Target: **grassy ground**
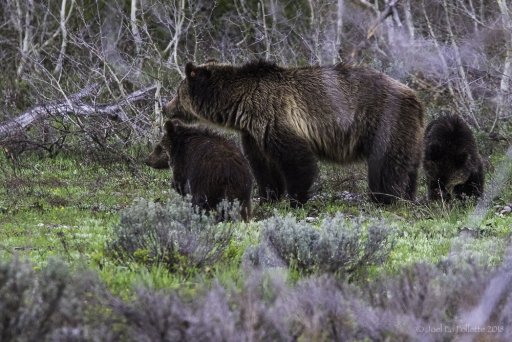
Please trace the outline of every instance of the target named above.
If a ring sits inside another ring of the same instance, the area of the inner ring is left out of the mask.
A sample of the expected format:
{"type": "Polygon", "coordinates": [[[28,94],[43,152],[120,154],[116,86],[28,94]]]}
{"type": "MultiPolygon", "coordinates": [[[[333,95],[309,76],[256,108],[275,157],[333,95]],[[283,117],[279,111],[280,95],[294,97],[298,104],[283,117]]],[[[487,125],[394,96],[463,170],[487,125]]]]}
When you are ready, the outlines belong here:
{"type": "MultiPolygon", "coordinates": [[[[38,267],[44,265],[50,256],[57,255],[76,268],[86,266],[97,270],[103,279],[114,292],[129,295],[133,286],[141,283],[156,288],[194,287],[198,283],[218,279],[222,282],[238,282],[242,279],[241,260],[246,247],[257,243],[260,229],[259,221],[277,213],[284,214],[290,212],[299,219],[305,219],[316,222],[337,212],[352,216],[362,216],[382,219],[399,232],[393,251],[385,264],[372,273],[395,272],[405,265],[420,261],[436,263],[452,252],[477,257],[480,262],[493,264],[499,261],[508,243],[512,228],[512,214],[499,215],[500,208],[512,201],[512,188],[510,179],[499,196],[494,200],[487,214],[477,226],[471,226],[467,219],[474,210],[475,203],[462,204],[426,203],[424,186],[419,187],[419,203],[404,203],[383,207],[368,202],[365,194],[365,171],[362,165],[345,167],[322,165],[321,178],[316,187],[317,195],[304,208],[292,209],[284,202],[274,205],[254,205],[254,218],[251,222],[237,224],[234,238],[222,261],[205,271],[188,274],[172,274],[161,268],[148,269],[136,263],[120,265],[107,255],[105,246],[113,227],[118,224],[120,211],[130,205],[135,198],[141,197],[154,201],[164,201],[168,198],[170,173],[165,171],[157,171],[142,165],[135,170],[122,164],[104,166],[94,163],[84,163],[78,158],[66,156],[40,159],[34,156],[25,158],[14,164],[1,153],[0,158],[0,260],[17,254],[29,259],[38,267]]],[[[497,165],[504,157],[497,156],[492,159],[492,165],[497,165]]]]}

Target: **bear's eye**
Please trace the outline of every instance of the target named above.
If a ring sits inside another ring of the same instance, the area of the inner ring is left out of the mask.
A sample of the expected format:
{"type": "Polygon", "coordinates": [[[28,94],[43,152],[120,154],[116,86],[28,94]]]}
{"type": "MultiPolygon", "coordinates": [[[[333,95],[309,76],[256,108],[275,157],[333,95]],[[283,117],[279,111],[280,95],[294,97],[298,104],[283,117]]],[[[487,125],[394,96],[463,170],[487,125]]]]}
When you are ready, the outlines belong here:
{"type": "Polygon", "coordinates": [[[431,161],[439,160],[442,156],[443,152],[441,146],[437,145],[438,144],[434,144],[428,146],[425,153],[425,159],[428,160],[433,160],[431,161]]]}

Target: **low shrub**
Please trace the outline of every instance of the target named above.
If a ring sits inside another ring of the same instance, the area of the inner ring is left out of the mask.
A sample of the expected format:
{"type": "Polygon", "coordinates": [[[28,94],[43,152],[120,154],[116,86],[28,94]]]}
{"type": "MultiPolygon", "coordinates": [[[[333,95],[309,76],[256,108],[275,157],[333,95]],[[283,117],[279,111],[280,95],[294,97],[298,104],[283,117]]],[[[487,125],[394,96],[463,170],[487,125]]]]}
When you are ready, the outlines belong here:
{"type": "Polygon", "coordinates": [[[318,228],[303,221],[298,221],[290,215],[284,216],[274,216],[262,222],[262,242],[259,246],[248,251],[247,258],[257,265],[279,266],[283,263],[305,272],[312,272],[316,271],[334,273],[349,273],[357,271],[363,267],[384,262],[392,248],[394,237],[393,230],[380,222],[366,222],[361,219],[354,219],[348,218],[339,213],[332,218],[325,218],[318,228]]]}
{"type": "MultiPolygon", "coordinates": [[[[147,265],[161,265],[172,271],[185,271],[210,265],[219,260],[230,241],[232,234],[233,223],[229,222],[217,224],[218,218],[200,211],[192,205],[189,198],[182,199],[179,195],[172,195],[168,203],[156,203],[142,199],[136,200],[133,205],[122,213],[120,223],[114,230],[112,239],[107,245],[107,250],[121,262],[135,261],[147,265]]],[[[224,213],[225,217],[237,219],[239,208],[226,202],[222,202],[218,209],[218,213],[224,213]]]]}
{"type": "Polygon", "coordinates": [[[242,289],[228,289],[216,283],[212,288],[202,288],[192,297],[180,295],[173,293],[157,292],[145,289],[139,289],[134,301],[130,302],[118,300],[113,301],[111,306],[114,312],[125,319],[128,335],[132,337],[134,341],[274,341],[293,341],[283,315],[276,310],[282,309],[282,304],[276,307],[279,296],[279,291],[286,288],[283,281],[276,282],[274,278],[264,278],[259,277],[249,277],[242,289]]]}
{"type": "Polygon", "coordinates": [[[0,341],[219,341],[320,341],[345,340],[392,341],[439,341],[472,339],[508,341],[512,339],[511,325],[512,311],[512,260],[509,256],[499,269],[488,269],[471,262],[444,262],[436,266],[422,263],[409,266],[396,275],[382,275],[369,282],[349,283],[327,274],[301,279],[291,286],[287,281],[285,269],[274,269],[272,273],[253,272],[244,278],[244,284],[234,287],[217,283],[197,287],[193,292],[172,291],[168,292],[140,289],[128,300],[109,294],[96,279],[79,272],[75,275],[70,274],[64,263],[53,260],[40,271],[34,271],[30,265],[16,260],[0,263],[0,341]]]}
{"type": "Polygon", "coordinates": [[[496,271],[487,270],[470,263],[460,266],[436,266],[422,263],[409,266],[397,275],[384,275],[360,288],[327,274],[303,279],[290,287],[279,272],[267,273],[255,272],[248,276],[244,285],[238,289],[231,289],[218,285],[200,290],[193,297],[140,289],[134,302],[116,301],[112,303],[113,312],[124,317],[128,335],[137,341],[171,340],[212,341],[257,341],[264,340],[287,341],[330,341],[334,340],[389,341],[444,341],[467,337],[506,341],[512,339],[512,334],[509,330],[512,314],[512,286],[509,262],[496,271]]]}
{"type": "Polygon", "coordinates": [[[35,271],[29,263],[22,262],[16,258],[11,261],[0,262],[0,341],[118,341],[122,334],[112,329],[113,321],[106,316],[106,311],[100,309],[100,298],[105,299],[104,293],[96,278],[89,273],[79,272],[75,275],[71,275],[66,264],[56,259],[50,259],[47,265],[40,271],[35,271]]]}

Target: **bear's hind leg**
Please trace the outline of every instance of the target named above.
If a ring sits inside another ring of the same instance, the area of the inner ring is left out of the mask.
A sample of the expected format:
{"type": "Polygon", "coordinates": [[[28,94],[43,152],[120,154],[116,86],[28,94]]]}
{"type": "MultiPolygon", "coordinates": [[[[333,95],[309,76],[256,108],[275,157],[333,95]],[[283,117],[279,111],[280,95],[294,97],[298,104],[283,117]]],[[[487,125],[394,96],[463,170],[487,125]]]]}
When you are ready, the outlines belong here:
{"type": "Polygon", "coordinates": [[[285,182],[283,176],[275,163],[265,156],[265,155],[260,149],[256,141],[252,136],[245,132],[242,132],[241,138],[244,154],[249,162],[254,177],[258,186],[259,196],[264,200],[271,201],[275,201],[280,199],[284,193],[285,189],[285,182]]]}
{"type": "Polygon", "coordinates": [[[400,162],[388,156],[377,158],[370,157],[368,160],[368,180],[371,199],[377,203],[388,204],[395,202],[401,198],[407,200],[414,200],[416,189],[417,166],[411,165],[404,165],[402,161],[400,162]]]}
{"type": "Polygon", "coordinates": [[[299,138],[292,136],[282,134],[279,136],[274,136],[272,140],[268,142],[268,152],[279,166],[285,178],[287,191],[291,201],[291,205],[295,207],[306,202],[309,198],[309,191],[318,172],[317,161],[313,153],[306,142],[299,138]]]}

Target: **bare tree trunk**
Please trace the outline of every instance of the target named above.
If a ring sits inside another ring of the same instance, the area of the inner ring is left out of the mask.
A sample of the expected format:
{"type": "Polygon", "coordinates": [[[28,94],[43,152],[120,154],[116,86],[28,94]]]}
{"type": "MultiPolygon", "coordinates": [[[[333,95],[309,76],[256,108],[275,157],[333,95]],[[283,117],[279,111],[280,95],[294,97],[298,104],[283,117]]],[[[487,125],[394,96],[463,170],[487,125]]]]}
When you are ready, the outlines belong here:
{"type": "MultiPolygon", "coordinates": [[[[179,65],[178,58],[178,47],[185,19],[185,0],[179,0],[179,7],[175,11],[174,15],[175,25],[175,30],[174,35],[168,45],[164,50],[164,53],[170,50],[168,61],[169,64],[179,65]]],[[[177,67],[177,71],[180,73],[181,77],[185,76],[181,69],[177,67]]]]}
{"type": "Polygon", "coordinates": [[[314,1],[316,0],[308,0],[308,2],[310,13],[310,19],[309,26],[310,24],[310,29],[312,29],[315,22],[315,16],[314,1]]]}
{"type": "Polygon", "coordinates": [[[496,113],[494,121],[490,131],[491,133],[495,128],[498,120],[507,109],[507,101],[510,95],[510,80],[512,76],[512,20],[505,0],[497,0],[501,15],[503,26],[507,31],[506,48],[506,52],[502,75],[501,78],[499,91],[496,108],[496,113]]]}
{"type": "Polygon", "coordinates": [[[163,115],[161,101],[161,83],[159,80],[156,84],[155,94],[154,99],[154,108],[153,129],[154,133],[160,133],[160,129],[163,125],[163,115]]]}
{"type": "Polygon", "coordinates": [[[339,51],[341,45],[343,32],[343,24],[344,4],[344,0],[338,0],[337,5],[337,15],[336,28],[336,32],[335,51],[338,52],[333,55],[333,63],[336,63],[340,55],[338,51],[339,51]]]}
{"type": "Polygon", "coordinates": [[[26,5],[27,7],[24,14],[24,23],[22,24],[23,13],[21,9],[19,1],[16,1],[17,14],[19,19],[20,25],[20,48],[21,58],[17,70],[17,74],[18,76],[22,74],[29,57],[32,42],[33,34],[31,23],[33,15],[34,5],[33,0],[27,0],[26,5]]]}
{"type": "Polygon", "coordinates": [[[469,4],[471,12],[471,14],[470,15],[473,20],[474,28],[474,32],[477,33],[478,31],[478,22],[476,17],[476,13],[474,8],[472,0],[469,0],[469,4]]]}
{"type": "Polygon", "coordinates": [[[266,16],[264,2],[265,1],[261,0],[258,4],[259,11],[261,15],[261,20],[263,27],[263,32],[265,43],[265,59],[269,59],[270,55],[271,43],[269,34],[266,21],[266,16]]]}
{"type": "MultiPolygon", "coordinates": [[[[383,11],[381,12],[373,23],[368,30],[367,37],[367,39],[370,39],[375,33],[380,24],[385,21],[385,19],[389,16],[393,14],[393,9],[400,0],[389,0],[391,1],[386,1],[386,5],[383,11]]],[[[377,12],[378,14],[378,9],[377,12]]]]}
{"type": "Polygon", "coordinates": [[[424,0],[422,0],[422,6],[423,12],[427,25],[430,35],[432,39],[442,66],[444,76],[446,77],[448,90],[452,98],[454,98],[455,94],[450,76],[448,65],[440,46],[432,26],[431,22],[429,18],[425,7],[424,0]]]}
{"type": "MultiPolygon", "coordinates": [[[[67,43],[68,43],[67,37],[66,20],[67,22],[66,14],[66,10],[67,0],[62,0],[60,14],[60,24],[59,26],[62,39],[60,51],[58,59],[55,66],[54,73],[58,75],[62,72],[62,66],[63,62],[66,52],[67,43]]],[[[70,11],[72,11],[72,7],[75,0],[72,0],[70,11]]]]}
{"type": "Polygon", "coordinates": [[[460,77],[459,82],[462,93],[465,94],[467,103],[466,109],[471,118],[472,118],[475,125],[480,130],[480,126],[475,116],[475,102],[466,75],[462,62],[459,49],[452,28],[451,16],[449,10],[446,0],[443,0],[443,8],[444,8],[447,25],[446,29],[447,28],[451,44],[454,52],[455,60],[458,72],[460,77]]]}
{"type": "Polygon", "coordinates": [[[136,15],[137,11],[137,0],[131,0],[130,20],[130,24],[136,52],[136,59],[135,66],[140,70],[142,61],[141,57],[142,45],[142,40],[137,24],[137,19],[136,15]]]}
{"type": "Polygon", "coordinates": [[[478,25],[482,23],[482,18],[479,18],[473,5],[473,1],[471,0],[457,0],[457,6],[463,10],[467,16],[471,18],[472,20],[473,26],[473,30],[476,34],[478,31],[478,25]],[[466,6],[469,5],[469,7],[466,6]]]}
{"type": "Polygon", "coordinates": [[[410,0],[406,0],[404,3],[404,10],[405,24],[407,28],[410,40],[414,40],[415,36],[415,32],[412,15],[411,12],[411,7],[410,0]]]}

